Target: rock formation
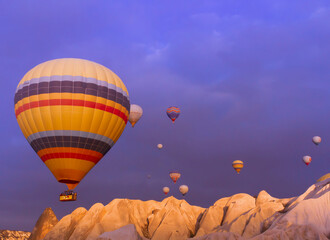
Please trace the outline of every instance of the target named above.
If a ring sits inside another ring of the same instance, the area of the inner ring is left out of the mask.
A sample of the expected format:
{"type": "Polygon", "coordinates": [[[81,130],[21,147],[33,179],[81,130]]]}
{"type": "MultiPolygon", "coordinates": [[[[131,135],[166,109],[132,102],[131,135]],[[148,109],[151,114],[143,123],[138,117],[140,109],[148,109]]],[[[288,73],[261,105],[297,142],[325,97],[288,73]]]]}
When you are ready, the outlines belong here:
{"type": "Polygon", "coordinates": [[[330,173],[328,173],[322,176],[322,177],[317,180],[317,182],[320,182],[325,180],[329,178],[330,178],[330,173]]]}
{"type": "MultiPolygon", "coordinates": [[[[146,239],[159,240],[171,240],[194,239],[198,240],[225,239],[251,239],[256,240],[289,239],[330,239],[330,178],[312,185],[305,193],[297,197],[286,199],[278,199],[271,196],[265,191],[261,191],[256,198],[242,193],[218,200],[210,207],[206,209],[190,205],[184,200],[179,200],[172,197],[166,198],[162,202],[121,199],[116,199],[105,206],[99,203],[95,204],[88,211],[84,208],[79,208],[63,218],[45,235],[44,240],[53,240],[57,239],[70,240],[82,239],[91,240],[115,240],[119,239],[136,240],[146,239]]],[[[37,224],[33,232],[46,232],[39,230],[41,226],[37,224]]],[[[37,235],[34,240],[42,240],[41,235],[37,235]]]]}
{"type": "Polygon", "coordinates": [[[0,230],[0,240],[27,240],[29,237],[31,233],[30,232],[20,231],[2,230],[0,230]]]}
{"type": "Polygon", "coordinates": [[[100,235],[96,240],[121,240],[125,239],[136,240],[146,240],[146,238],[140,236],[137,232],[134,224],[130,224],[110,232],[106,232],[100,235]]]}
{"type": "Polygon", "coordinates": [[[29,238],[29,240],[34,240],[43,239],[48,232],[58,223],[58,220],[51,208],[46,208],[37,221],[35,226],[29,238]]]}

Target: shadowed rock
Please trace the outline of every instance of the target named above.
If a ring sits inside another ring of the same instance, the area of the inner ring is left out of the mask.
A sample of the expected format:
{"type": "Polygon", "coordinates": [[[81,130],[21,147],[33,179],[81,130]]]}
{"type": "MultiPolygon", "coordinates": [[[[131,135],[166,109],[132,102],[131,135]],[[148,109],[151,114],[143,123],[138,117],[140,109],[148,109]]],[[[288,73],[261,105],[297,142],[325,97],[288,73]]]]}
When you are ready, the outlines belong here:
{"type": "Polygon", "coordinates": [[[110,232],[106,232],[100,235],[96,240],[124,240],[122,239],[129,240],[144,240],[147,238],[140,237],[136,230],[135,226],[134,224],[130,224],[110,232]]]}

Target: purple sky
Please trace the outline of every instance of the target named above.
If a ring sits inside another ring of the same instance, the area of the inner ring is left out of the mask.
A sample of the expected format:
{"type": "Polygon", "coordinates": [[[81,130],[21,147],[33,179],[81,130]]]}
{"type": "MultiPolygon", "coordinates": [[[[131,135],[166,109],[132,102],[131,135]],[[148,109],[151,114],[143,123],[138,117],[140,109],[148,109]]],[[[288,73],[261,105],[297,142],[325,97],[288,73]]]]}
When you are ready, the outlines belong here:
{"type": "Polygon", "coordinates": [[[0,0],[0,57],[2,93],[0,97],[1,156],[0,161],[0,229],[31,230],[44,208],[51,207],[59,219],[80,206],[88,208],[96,202],[106,204],[115,198],[147,199],[163,200],[162,186],[169,186],[173,195],[180,199],[178,188],[181,184],[187,184],[191,189],[185,198],[191,204],[207,207],[220,198],[242,192],[254,195],[264,189],[275,197],[291,197],[300,194],[318,178],[329,171],[330,137],[329,127],[330,107],[330,6],[329,0],[276,0],[240,0],[236,1],[224,0],[149,1],[141,0],[123,1],[99,0],[43,1],[0,0]],[[26,141],[15,119],[13,98],[17,84],[27,71],[36,65],[47,60],[64,57],[83,58],[97,62],[111,69],[122,79],[129,91],[131,102],[143,107],[144,115],[133,130],[129,124],[118,142],[84,179],[76,189],[78,193],[78,202],[60,203],[57,195],[67,187],[58,183],[26,141]],[[180,106],[182,113],[174,126],[166,115],[166,108],[172,105],[180,106]],[[245,166],[240,175],[235,174],[230,162],[237,159],[244,160],[245,166]],[[175,186],[170,180],[167,173],[172,170],[179,170],[183,175],[175,186]],[[314,159],[308,168],[303,164],[301,158],[307,154],[314,159]],[[315,134],[322,137],[322,144],[317,147],[310,141],[315,134]],[[160,151],[155,146],[161,142],[165,147],[160,151]],[[148,180],[148,173],[153,177],[148,180]]]}

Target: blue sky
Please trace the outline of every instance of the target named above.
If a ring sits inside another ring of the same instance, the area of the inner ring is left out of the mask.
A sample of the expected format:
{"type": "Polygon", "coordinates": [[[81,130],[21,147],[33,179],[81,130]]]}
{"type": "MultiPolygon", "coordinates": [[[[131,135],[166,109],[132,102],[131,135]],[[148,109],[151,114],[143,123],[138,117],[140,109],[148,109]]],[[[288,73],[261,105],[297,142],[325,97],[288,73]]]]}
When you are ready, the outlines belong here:
{"type": "Polygon", "coordinates": [[[114,1],[108,0],[36,1],[0,0],[0,57],[2,93],[0,97],[1,158],[0,177],[0,229],[31,230],[44,208],[51,207],[59,219],[79,206],[88,208],[97,201],[106,204],[115,198],[150,199],[161,200],[163,196],[161,190],[163,186],[169,186],[173,195],[180,199],[178,188],[180,184],[186,184],[191,188],[185,198],[189,203],[206,207],[213,204],[217,199],[241,192],[253,195],[264,189],[276,197],[289,197],[299,195],[318,178],[329,171],[330,137],[329,129],[330,89],[330,6],[329,1],[283,1],[252,0],[228,1],[211,0],[197,1],[114,1]],[[105,157],[85,178],[76,189],[78,193],[78,202],[62,204],[58,200],[58,194],[66,188],[63,184],[58,183],[26,141],[15,120],[13,99],[17,84],[27,71],[36,65],[47,60],[65,57],[72,57],[88,59],[104,65],[113,71],[122,79],[129,91],[131,102],[143,106],[144,116],[134,129],[128,125],[120,139],[105,157]],[[166,107],[177,104],[181,109],[182,113],[174,126],[165,114],[166,107]],[[245,167],[240,175],[235,174],[230,162],[239,158],[245,162],[245,167]],[[172,170],[180,170],[183,176],[176,185],[172,184],[167,173],[172,170]],[[314,146],[310,139],[315,135],[320,135],[323,140],[319,147],[314,146]],[[312,156],[312,163],[307,168],[300,159],[306,154],[312,156]],[[156,147],[161,142],[165,147],[159,152],[156,147]]]}

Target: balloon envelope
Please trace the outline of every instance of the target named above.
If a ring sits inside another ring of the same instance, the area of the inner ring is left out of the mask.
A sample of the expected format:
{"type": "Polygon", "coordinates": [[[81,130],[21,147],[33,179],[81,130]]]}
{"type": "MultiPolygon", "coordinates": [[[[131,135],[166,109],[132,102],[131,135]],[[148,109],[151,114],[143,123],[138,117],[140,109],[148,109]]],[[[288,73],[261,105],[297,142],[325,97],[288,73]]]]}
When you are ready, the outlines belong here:
{"type": "Polygon", "coordinates": [[[232,165],[236,172],[239,174],[241,170],[244,166],[243,161],[239,160],[236,160],[232,162],[232,165]]]}
{"type": "Polygon", "coordinates": [[[316,145],[320,144],[321,142],[321,137],[317,136],[314,136],[312,139],[313,143],[316,145]]]}
{"type": "Polygon", "coordinates": [[[142,108],[139,105],[133,104],[130,107],[130,112],[129,117],[128,119],[132,126],[133,128],[134,126],[137,122],[138,122],[141,117],[143,113],[143,112],[142,108]]]}
{"type": "Polygon", "coordinates": [[[182,175],[178,172],[171,172],[169,173],[170,177],[175,184],[180,177],[182,175]]]}
{"type": "Polygon", "coordinates": [[[167,113],[168,117],[172,120],[173,124],[178,117],[179,117],[180,113],[180,109],[177,107],[171,106],[173,107],[170,107],[167,109],[167,113]]]}
{"type": "Polygon", "coordinates": [[[308,166],[312,160],[313,159],[309,156],[307,155],[305,156],[304,156],[302,160],[303,160],[304,163],[308,166]]]}
{"type": "Polygon", "coordinates": [[[163,147],[163,145],[161,144],[157,144],[157,148],[160,149],[164,148],[163,147]]]}
{"type": "Polygon", "coordinates": [[[179,190],[183,196],[189,191],[189,189],[187,185],[181,185],[179,188],[179,190]]]}
{"type": "Polygon", "coordinates": [[[170,190],[169,187],[163,187],[163,191],[166,196],[170,190]]]}
{"type": "Polygon", "coordinates": [[[73,189],[113,146],[122,133],[126,125],[130,108],[130,103],[127,89],[119,77],[107,68],[99,64],[87,60],[73,59],[57,59],[41,63],[28,72],[18,84],[15,96],[15,114],[19,125],[24,135],[31,146],[59,182],[67,184],[69,189],[73,189]]]}

